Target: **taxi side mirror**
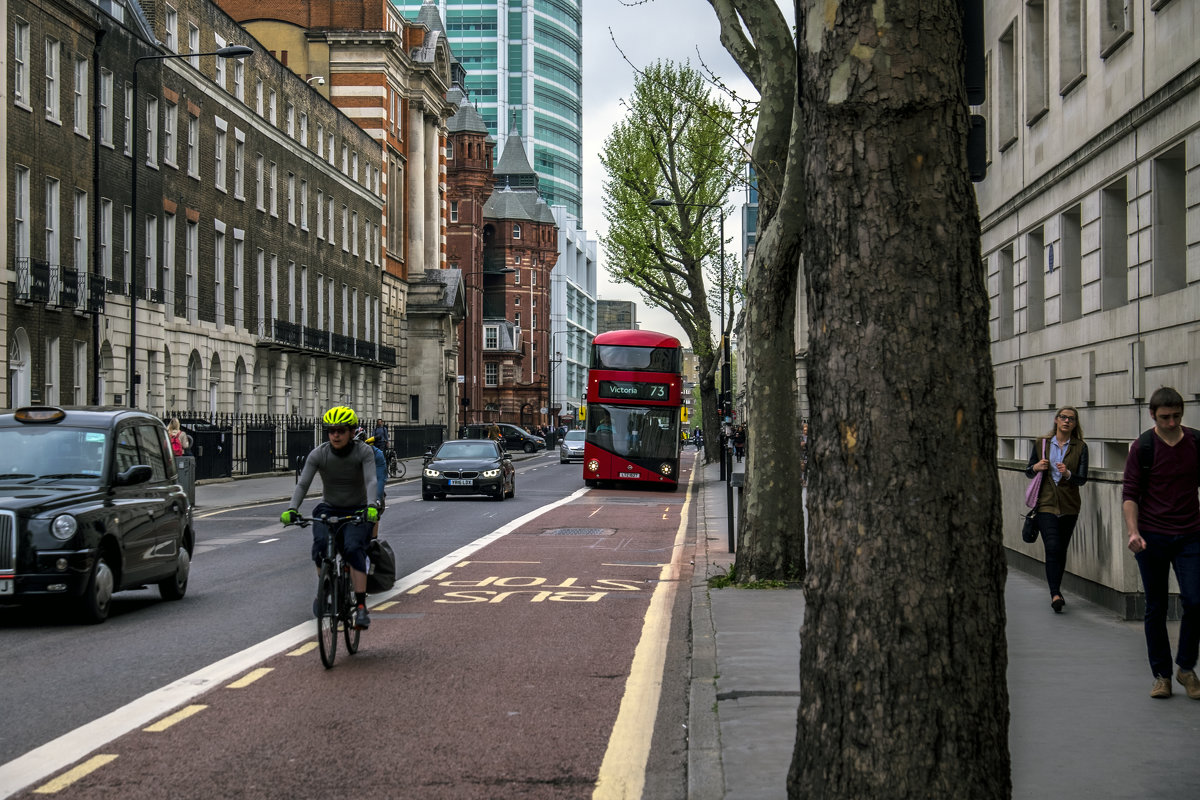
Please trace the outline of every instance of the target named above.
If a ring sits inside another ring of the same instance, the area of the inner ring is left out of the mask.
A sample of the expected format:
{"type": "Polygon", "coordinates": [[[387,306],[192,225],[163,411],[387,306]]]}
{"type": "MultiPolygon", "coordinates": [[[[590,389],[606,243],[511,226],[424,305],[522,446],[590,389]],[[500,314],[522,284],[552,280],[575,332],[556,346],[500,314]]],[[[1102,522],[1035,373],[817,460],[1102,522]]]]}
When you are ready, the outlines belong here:
{"type": "Polygon", "coordinates": [[[123,472],[117,474],[114,485],[119,486],[123,486],[134,485],[146,482],[152,478],[153,472],[151,467],[147,465],[136,465],[123,472]]]}

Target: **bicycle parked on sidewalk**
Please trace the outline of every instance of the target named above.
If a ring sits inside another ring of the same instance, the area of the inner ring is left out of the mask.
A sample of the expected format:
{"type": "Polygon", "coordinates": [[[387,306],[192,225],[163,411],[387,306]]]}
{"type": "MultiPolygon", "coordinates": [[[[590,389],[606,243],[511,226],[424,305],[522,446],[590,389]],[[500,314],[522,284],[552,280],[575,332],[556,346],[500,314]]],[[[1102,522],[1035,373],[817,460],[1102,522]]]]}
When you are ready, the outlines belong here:
{"type": "Polygon", "coordinates": [[[406,472],[406,468],[404,460],[399,457],[395,449],[388,448],[385,452],[388,476],[394,479],[404,479],[406,472]]]}
{"type": "MultiPolygon", "coordinates": [[[[336,655],[338,630],[340,626],[343,633],[347,652],[353,656],[359,648],[360,629],[356,628],[354,619],[355,605],[349,565],[342,557],[343,527],[365,521],[361,514],[343,516],[322,515],[319,520],[328,526],[330,534],[326,538],[326,550],[320,566],[318,594],[316,604],[319,649],[321,660],[327,670],[333,666],[336,655]]],[[[307,527],[315,520],[311,518],[299,516],[293,524],[300,527],[307,527]]]]}

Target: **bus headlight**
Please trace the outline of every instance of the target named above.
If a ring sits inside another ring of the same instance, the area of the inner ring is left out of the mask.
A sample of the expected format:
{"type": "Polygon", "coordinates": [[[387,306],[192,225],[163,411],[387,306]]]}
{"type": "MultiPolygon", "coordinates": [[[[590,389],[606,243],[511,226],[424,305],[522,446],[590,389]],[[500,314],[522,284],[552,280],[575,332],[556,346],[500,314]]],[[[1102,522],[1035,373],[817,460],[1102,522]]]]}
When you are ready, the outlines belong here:
{"type": "Polygon", "coordinates": [[[672,466],[668,463],[663,463],[660,467],[660,472],[665,476],[669,476],[672,472],[672,466]]]}

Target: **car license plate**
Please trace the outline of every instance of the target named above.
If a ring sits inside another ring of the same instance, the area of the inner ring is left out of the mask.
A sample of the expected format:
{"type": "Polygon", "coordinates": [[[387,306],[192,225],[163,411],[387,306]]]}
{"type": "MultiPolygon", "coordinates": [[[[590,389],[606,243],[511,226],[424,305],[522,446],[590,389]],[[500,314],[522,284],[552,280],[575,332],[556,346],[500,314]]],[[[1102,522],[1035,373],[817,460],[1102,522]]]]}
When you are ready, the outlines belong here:
{"type": "Polygon", "coordinates": [[[8,595],[13,594],[13,579],[0,579],[0,595],[8,595]]]}
{"type": "Polygon", "coordinates": [[[454,486],[473,486],[473,480],[469,479],[449,479],[449,485],[454,486]]]}
{"type": "Polygon", "coordinates": [[[638,473],[621,472],[619,475],[620,478],[628,478],[633,479],[640,478],[640,474],[638,473]]]}

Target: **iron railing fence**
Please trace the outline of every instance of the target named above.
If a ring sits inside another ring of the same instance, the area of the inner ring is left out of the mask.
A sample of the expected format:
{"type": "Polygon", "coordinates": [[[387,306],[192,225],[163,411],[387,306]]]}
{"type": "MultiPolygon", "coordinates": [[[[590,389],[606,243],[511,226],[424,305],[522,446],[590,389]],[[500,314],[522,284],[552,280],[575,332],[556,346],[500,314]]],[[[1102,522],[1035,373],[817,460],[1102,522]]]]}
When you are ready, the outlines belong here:
{"type": "MultiPolygon", "coordinates": [[[[196,459],[196,480],[295,470],[312,449],[325,440],[321,418],[296,415],[210,413],[181,410],[164,415],[164,423],[176,418],[192,440],[191,453],[196,459]]],[[[436,447],[445,437],[444,425],[390,425],[391,445],[402,458],[419,457],[430,446],[436,447]]]]}

